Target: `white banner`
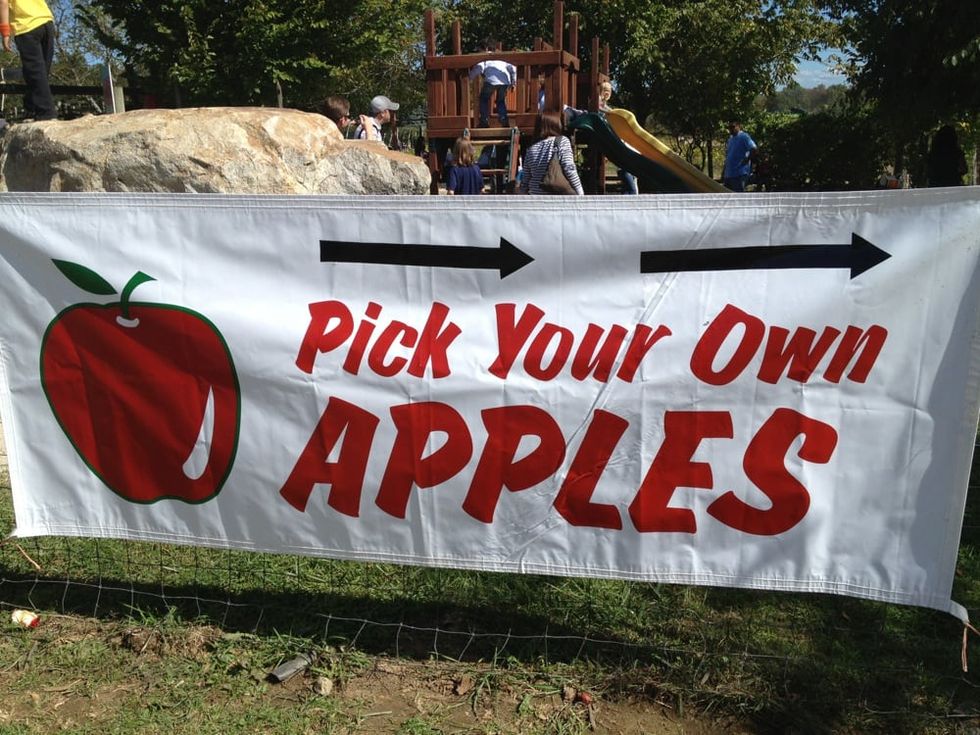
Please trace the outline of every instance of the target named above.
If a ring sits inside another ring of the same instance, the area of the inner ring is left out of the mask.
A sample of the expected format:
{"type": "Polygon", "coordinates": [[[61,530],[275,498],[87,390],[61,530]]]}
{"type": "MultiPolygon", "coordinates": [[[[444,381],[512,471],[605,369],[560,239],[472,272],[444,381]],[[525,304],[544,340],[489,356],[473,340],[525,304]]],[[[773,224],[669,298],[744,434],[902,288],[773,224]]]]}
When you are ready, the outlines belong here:
{"type": "Polygon", "coordinates": [[[942,609],[966,619],[950,595],[977,423],[980,191],[964,189],[908,192],[576,198],[309,198],[176,195],[3,195],[0,204],[0,385],[18,536],[54,534],[136,539],[450,567],[836,593],[942,609]]]}

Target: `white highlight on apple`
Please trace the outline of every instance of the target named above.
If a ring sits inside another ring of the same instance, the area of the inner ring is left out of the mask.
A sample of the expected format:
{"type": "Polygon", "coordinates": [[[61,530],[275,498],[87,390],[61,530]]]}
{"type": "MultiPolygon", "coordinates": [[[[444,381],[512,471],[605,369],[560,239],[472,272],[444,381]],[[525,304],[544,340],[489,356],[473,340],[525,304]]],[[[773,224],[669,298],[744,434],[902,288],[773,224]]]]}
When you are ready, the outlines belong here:
{"type": "Polygon", "coordinates": [[[209,388],[208,396],[199,432],[188,458],[183,464],[182,469],[186,477],[192,480],[197,480],[203,475],[208,463],[214,428],[214,414],[215,414],[213,389],[209,388]]]}

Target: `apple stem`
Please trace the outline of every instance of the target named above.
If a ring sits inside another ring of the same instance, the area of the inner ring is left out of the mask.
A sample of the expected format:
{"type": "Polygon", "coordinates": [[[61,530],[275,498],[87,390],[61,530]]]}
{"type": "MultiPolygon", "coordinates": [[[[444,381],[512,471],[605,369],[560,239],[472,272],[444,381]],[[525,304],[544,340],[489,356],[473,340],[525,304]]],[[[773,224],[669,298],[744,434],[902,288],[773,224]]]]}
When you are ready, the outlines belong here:
{"type": "Polygon", "coordinates": [[[120,301],[122,316],[124,319],[129,320],[129,308],[131,295],[135,288],[148,281],[156,280],[154,278],[139,270],[126,284],[121,294],[120,301]]]}

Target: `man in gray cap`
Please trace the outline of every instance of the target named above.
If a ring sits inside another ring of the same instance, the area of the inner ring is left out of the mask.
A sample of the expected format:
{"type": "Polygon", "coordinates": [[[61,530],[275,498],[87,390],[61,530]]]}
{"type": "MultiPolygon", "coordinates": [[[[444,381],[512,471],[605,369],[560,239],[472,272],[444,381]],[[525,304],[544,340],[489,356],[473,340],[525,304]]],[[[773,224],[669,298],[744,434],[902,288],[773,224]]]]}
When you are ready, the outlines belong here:
{"type": "Polygon", "coordinates": [[[381,126],[391,121],[391,112],[399,110],[399,104],[394,102],[384,95],[379,95],[372,99],[370,105],[370,128],[359,125],[355,132],[355,138],[359,139],[383,141],[381,126]]]}

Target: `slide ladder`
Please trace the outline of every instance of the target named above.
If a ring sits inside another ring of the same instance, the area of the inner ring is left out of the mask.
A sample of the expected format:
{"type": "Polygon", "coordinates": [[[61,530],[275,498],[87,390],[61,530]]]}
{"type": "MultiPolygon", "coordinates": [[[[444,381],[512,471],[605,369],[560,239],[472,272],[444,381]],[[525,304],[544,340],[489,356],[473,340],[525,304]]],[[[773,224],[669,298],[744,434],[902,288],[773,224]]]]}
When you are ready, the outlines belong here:
{"type": "Polygon", "coordinates": [[[476,149],[478,158],[485,146],[495,146],[495,165],[489,168],[481,168],[485,177],[493,177],[494,182],[499,184],[499,192],[507,189],[508,185],[516,179],[518,168],[521,136],[519,128],[513,127],[509,129],[483,128],[468,129],[464,130],[464,137],[468,136],[476,149]]]}

